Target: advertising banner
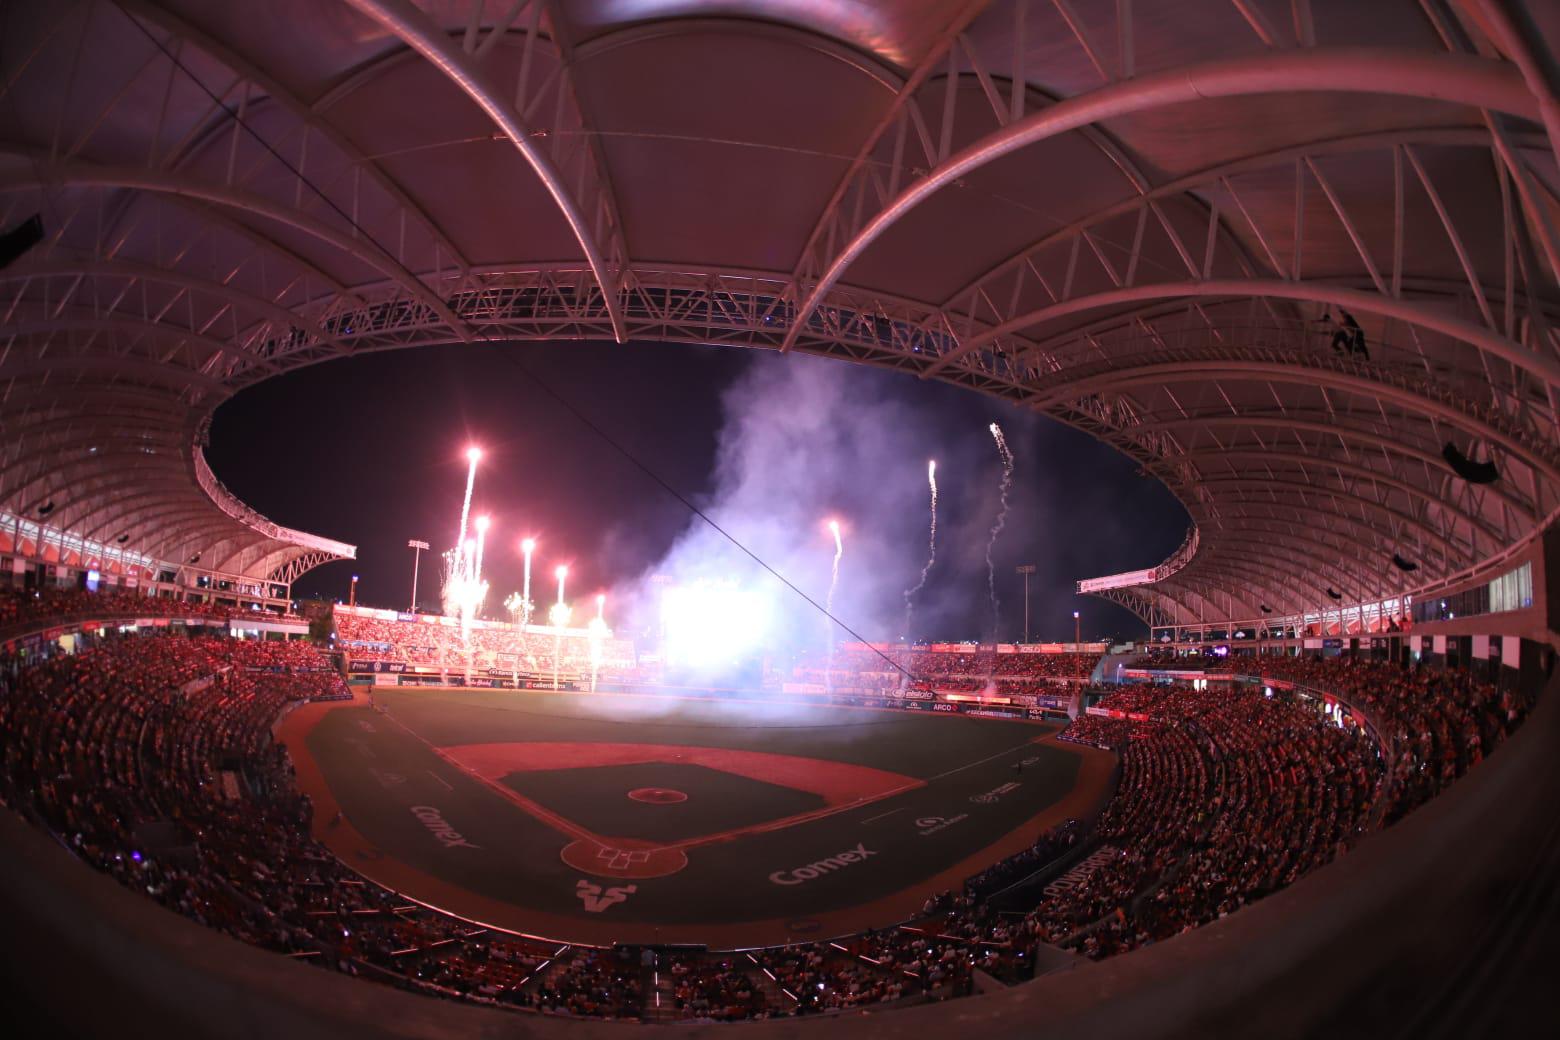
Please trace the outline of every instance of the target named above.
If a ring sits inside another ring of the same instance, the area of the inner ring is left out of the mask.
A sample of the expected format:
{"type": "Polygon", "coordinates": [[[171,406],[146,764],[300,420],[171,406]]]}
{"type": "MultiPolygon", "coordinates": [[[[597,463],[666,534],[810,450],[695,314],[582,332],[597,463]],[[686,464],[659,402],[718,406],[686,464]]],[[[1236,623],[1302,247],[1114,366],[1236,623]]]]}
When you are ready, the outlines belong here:
{"type": "Polygon", "coordinates": [[[962,714],[975,717],[998,718],[1025,718],[1025,710],[1016,708],[1000,708],[960,705],[963,709],[962,714]]]}
{"type": "Polygon", "coordinates": [[[348,672],[402,673],[408,668],[404,662],[370,660],[362,659],[349,659],[348,666],[348,672]]]}

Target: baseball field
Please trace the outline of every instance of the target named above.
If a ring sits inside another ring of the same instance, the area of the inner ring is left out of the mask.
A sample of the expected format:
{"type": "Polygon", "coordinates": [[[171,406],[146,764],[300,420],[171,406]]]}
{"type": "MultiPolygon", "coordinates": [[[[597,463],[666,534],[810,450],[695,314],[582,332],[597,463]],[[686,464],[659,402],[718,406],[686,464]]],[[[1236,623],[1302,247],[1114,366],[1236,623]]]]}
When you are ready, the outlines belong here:
{"type": "Polygon", "coordinates": [[[1056,741],[1054,724],[867,708],[643,695],[379,687],[348,702],[307,705],[285,718],[278,733],[292,754],[301,787],[315,801],[315,835],[356,871],[419,902],[471,920],[531,935],[583,943],[694,943],[730,949],[833,936],[896,923],[916,914],[930,893],[958,887],[965,877],[1029,844],[1039,831],[1071,816],[1091,816],[1106,796],[1113,755],[1056,741]]]}

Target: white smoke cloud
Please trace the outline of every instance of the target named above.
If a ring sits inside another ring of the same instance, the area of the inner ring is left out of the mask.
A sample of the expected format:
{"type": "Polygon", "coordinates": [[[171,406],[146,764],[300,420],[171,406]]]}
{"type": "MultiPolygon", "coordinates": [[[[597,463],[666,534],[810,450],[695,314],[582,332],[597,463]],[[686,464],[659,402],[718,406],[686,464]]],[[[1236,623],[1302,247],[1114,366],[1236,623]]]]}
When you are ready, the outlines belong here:
{"type": "MultiPolygon", "coordinates": [[[[737,587],[764,598],[763,649],[778,657],[826,647],[829,627],[820,610],[828,591],[834,544],[827,520],[840,519],[845,547],[833,614],[868,640],[895,640],[904,633],[904,590],[915,584],[924,561],[928,515],[926,458],[937,456],[940,476],[963,474],[954,487],[975,490],[953,508],[948,534],[967,544],[951,546],[921,598],[916,617],[931,631],[944,622],[936,602],[938,586],[963,581],[984,592],[984,538],[957,538],[966,530],[989,528],[995,513],[998,472],[982,417],[994,409],[971,394],[970,418],[930,415],[907,402],[908,378],[806,356],[760,357],[725,395],[713,493],[699,505],[713,521],[814,601],[809,604],[706,522],[694,516],[669,552],[628,587],[614,592],[614,602],[633,604],[636,633],[657,630],[658,577],[678,587],[703,582],[737,587]]],[[[1006,423],[1024,419],[1013,410],[998,407],[1006,423]]],[[[836,642],[854,638],[842,628],[833,629],[836,642]]],[[[729,618],[718,625],[729,639],[729,618]]]]}

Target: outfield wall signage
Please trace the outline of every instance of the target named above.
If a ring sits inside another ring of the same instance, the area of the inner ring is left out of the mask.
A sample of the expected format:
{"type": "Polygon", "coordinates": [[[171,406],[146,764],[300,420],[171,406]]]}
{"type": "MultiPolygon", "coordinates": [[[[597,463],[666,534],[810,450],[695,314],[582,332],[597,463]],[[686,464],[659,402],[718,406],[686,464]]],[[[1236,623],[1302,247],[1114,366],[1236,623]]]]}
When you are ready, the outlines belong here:
{"type": "Polygon", "coordinates": [[[352,672],[385,673],[400,673],[408,670],[405,662],[381,661],[366,659],[349,659],[348,666],[348,671],[352,672]]]}

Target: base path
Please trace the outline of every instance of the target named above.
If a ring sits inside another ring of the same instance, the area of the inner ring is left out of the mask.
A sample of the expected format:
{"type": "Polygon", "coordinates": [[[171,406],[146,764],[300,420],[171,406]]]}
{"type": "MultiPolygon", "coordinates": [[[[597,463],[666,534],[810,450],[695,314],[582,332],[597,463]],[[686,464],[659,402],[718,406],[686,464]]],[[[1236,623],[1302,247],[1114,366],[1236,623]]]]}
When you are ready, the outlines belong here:
{"type": "Polygon", "coordinates": [[[300,787],[315,803],[315,836],[356,871],[415,900],[470,920],[531,935],[583,943],[702,943],[718,948],[777,944],[885,927],[915,915],[930,894],[955,888],[978,870],[1029,845],[1040,831],[1069,817],[1091,817],[1105,801],[1114,755],[1053,740],[1055,727],[1027,722],[827,706],[679,699],[659,694],[594,695],[524,691],[391,689],[345,702],[304,706],[279,723],[278,734],[291,751],[300,787]]]}

